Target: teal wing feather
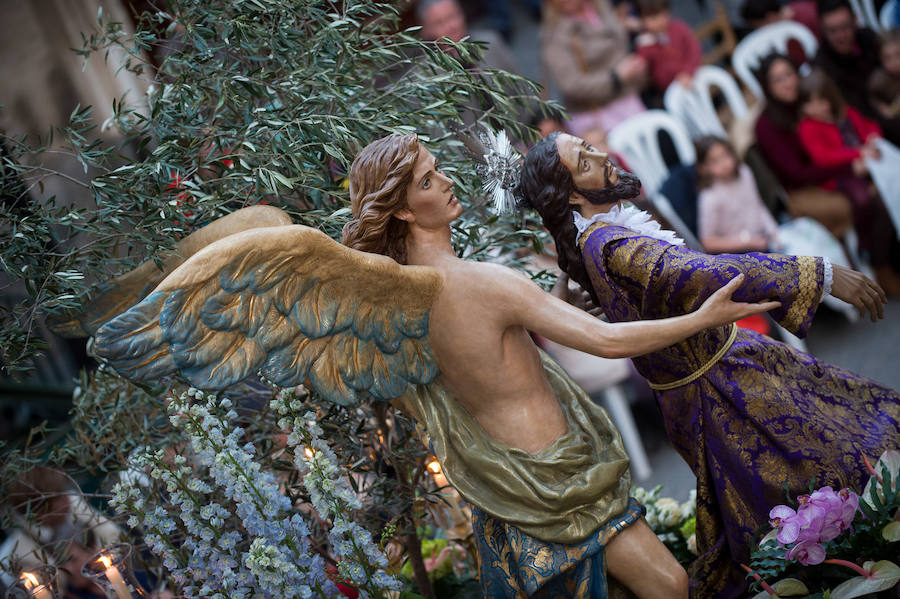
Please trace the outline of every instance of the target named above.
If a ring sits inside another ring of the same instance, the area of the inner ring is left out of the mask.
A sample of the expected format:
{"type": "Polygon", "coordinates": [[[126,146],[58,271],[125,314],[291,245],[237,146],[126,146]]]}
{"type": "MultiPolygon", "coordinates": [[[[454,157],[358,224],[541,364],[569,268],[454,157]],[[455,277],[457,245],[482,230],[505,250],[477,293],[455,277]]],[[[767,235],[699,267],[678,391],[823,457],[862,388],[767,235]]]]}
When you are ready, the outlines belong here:
{"type": "Polygon", "coordinates": [[[386,257],[363,253],[341,246],[318,231],[299,225],[250,230],[219,240],[187,260],[141,302],[98,329],[94,351],[126,377],[139,381],[153,381],[178,373],[199,389],[222,390],[258,373],[282,387],[308,383],[329,400],[342,404],[354,404],[367,395],[386,401],[402,395],[408,384],[428,384],[440,373],[427,339],[430,308],[441,286],[441,276],[431,268],[403,266],[386,257]]]}

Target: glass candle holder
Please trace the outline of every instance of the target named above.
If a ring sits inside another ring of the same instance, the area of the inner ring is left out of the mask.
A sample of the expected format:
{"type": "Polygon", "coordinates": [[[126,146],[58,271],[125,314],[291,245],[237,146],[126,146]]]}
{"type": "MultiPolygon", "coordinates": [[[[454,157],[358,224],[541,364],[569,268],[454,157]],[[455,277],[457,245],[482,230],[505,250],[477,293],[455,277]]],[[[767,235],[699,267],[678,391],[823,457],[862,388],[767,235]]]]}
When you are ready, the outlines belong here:
{"type": "Polygon", "coordinates": [[[56,567],[49,565],[23,571],[20,575],[16,583],[7,590],[6,599],[57,599],[61,596],[58,586],[58,576],[56,567]]]}
{"type": "Polygon", "coordinates": [[[130,599],[149,598],[149,594],[135,578],[130,561],[132,549],[131,544],[119,543],[102,549],[86,563],[82,569],[82,574],[96,582],[104,591],[108,599],[130,599]]]}

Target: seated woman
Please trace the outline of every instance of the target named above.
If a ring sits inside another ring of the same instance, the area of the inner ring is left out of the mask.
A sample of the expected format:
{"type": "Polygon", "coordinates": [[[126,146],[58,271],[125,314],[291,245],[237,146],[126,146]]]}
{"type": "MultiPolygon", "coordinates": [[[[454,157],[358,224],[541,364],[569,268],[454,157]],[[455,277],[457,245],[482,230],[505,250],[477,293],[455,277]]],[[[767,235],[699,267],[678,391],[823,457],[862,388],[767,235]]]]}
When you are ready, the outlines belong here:
{"type": "Polygon", "coordinates": [[[836,169],[819,167],[813,164],[795,130],[800,120],[799,87],[800,78],[796,68],[787,56],[773,53],[762,61],[758,74],[765,96],[765,106],[756,123],[755,130],[757,147],[765,160],[787,192],[787,208],[792,217],[808,216],[822,223],[835,237],[840,238],[854,225],[851,205],[846,196],[836,190],[822,188],[838,174],[852,174],[849,167],[836,169]]]}

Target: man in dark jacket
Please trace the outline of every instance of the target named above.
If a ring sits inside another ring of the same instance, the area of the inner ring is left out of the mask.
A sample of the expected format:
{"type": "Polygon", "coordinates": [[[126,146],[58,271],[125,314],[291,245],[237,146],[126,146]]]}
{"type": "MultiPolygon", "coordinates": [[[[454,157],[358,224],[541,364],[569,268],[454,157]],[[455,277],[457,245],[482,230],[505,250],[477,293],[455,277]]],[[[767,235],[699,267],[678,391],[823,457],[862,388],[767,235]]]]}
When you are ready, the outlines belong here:
{"type": "Polygon", "coordinates": [[[823,69],[837,84],[842,91],[847,102],[865,115],[874,118],[876,115],[869,101],[867,93],[867,83],[870,76],[879,64],[879,59],[876,34],[868,28],[858,26],[856,18],[847,0],[820,0],[818,8],[822,34],[821,45],[814,61],[815,65],[823,69]]]}

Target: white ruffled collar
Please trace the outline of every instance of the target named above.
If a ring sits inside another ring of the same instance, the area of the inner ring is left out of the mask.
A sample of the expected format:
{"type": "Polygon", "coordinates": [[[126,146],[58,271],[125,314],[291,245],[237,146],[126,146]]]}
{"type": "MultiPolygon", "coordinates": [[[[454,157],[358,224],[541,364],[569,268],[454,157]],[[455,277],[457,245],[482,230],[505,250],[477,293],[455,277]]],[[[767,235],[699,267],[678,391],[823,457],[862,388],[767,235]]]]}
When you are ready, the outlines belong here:
{"type": "Polygon", "coordinates": [[[602,222],[627,228],[641,235],[661,240],[674,245],[684,245],[684,241],[676,235],[673,231],[662,229],[659,223],[653,220],[650,214],[631,205],[617,204],[608,212],[595,215],[589,219],[583,218],[579,212],[573,211],[574,221],[577,231],[576,240],[581,237],[582,233],[593,224],[597,222],[602,222]]]}

